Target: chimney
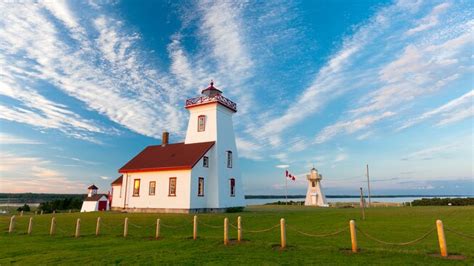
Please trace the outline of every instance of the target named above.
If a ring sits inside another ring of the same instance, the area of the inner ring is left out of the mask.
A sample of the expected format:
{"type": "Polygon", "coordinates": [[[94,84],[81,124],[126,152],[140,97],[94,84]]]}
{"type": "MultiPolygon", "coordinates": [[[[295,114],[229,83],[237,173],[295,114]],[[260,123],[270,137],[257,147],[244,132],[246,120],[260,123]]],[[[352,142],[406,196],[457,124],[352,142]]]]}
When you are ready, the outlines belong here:
{"type": "Polygon", "coordinates": [[[169,133],[166,131],[165,130],[162,134],[162,142],[161,146],[163,147],[167,145],[169,141],[169,133]]]}

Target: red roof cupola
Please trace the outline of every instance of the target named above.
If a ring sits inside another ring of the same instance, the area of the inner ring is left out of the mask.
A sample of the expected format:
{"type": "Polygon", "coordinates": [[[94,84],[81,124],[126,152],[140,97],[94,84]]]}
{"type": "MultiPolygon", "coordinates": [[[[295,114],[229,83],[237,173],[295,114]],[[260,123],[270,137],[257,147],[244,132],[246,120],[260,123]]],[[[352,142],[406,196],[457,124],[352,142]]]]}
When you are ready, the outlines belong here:
{"type": "Polygon", "coordinates": [[[210,86],[202,91],[201,93],[206,96],[211,97],[213,97],[217,95],[221,95],[222,93],[223,92],[219,90],[213,86],[214,84],[215,83],[211,80],[210,86]]]}
{"type": "Polygon", "coordinates": [[[188,108],[207,104],[216,103],[220,104],[234,112],[237,112],[237,107],[236,103],[230,100],[223,96],[222,95],[222,91],[221,91],[215,87],[214,86],[214,82],[211,80],[210,86],[203,90],[201,91],[202,95],[198,97],[189,99],[186,100],[186,104],[185,107],[188,108]]]}

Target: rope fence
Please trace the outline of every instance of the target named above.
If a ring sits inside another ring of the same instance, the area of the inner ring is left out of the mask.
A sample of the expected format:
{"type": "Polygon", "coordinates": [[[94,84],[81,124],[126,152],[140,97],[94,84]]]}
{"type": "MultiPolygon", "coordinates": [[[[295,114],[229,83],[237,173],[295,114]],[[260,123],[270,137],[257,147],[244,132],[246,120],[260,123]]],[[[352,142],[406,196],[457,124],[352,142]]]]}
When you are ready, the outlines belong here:
{"type": "MultiPolygon", "coordinates": [[[[237,231],[237,241],[241,242],[242,236],[242,232],[249,233],[263,233],[272,231],[280,227],[280,248],[284,249],[287,245],[286,236],[286,229],[303,236],[320,238],[327,237],[331,237],[349,232],[353,254],[359,251],[357,239],[357,232],[370,240],[383,245],[405,246],[414,245],[426,239],[436,231],[438,236],[438,242],[440,249],[441,257],[448,257],[446,238],[444,232],[445,230],[460,237],[468,239],[474,239],[474,236],[448,227],[444,227],[441,220],[436,220],[436,226],[431,227],[419,237],[409,241],[403,242],[392,242],[386,241],[375,236],[356,225],[354,220],[350,221],[348,226],[330,232],[318,234],[304,231],[289,224],[287,224],[284,218],[280,219],[280,223],[261,229],[248,229],[242,225],[242,217],[237,217],[237,225],[230,223],[227,217],[222,225],[216,225],[198,220],[198,216],[194,216],[194,219],[179,225],[173,225],[164,223],[158,218],[154,224],[139,224],[131,222],[127,216],[122,223],[116,224],[112,224],[107,221],[102,221],[100,217],[96,217],[96,222],[93,224],[95,229],[95,236],[104,235],[100,230],[105,229],[107,234],[122,232],[124,238],[128,236],[128,232],[129,226],[135,229],[141,229],[148,230],[153,229],[155,239],[160,239],[160,226],[170,229],[178,229],[185,228],[192,225],[193,231],[193,240],[197,239],[199,225],[214,229],[223,229],[224,233],[224,245],[228,245],[229,241],[229,226],[237,231]]],[[[4,232],[10,234],[26,234],[30,235],[39,232],[48,232],[49,236],[54,236],[58,234],[77,238],[81,236],[81,220],[79,217],[76,221],[60,222],[57,221],[54,215],[49,222],[43,220],[37,221],[33,216],[27,217],[22,217],[22,219],[12,216],[9,220],[5,220],[8,224],[0,224],[1,228],[4,228],[4,232]]],[[[86,220],[84,225],[88,225],[87,229],[89,230],[92,226],[90,221],[86,220]]],[[[86,231],[91,235],[90,231],[86,231]]]]}
{"type": "Polygon", "coordinates": [[[308,236],[311,237],[326,237],[338,235],[348,230],[348,228],[346,227],[343,228],[334,232],[322,234],[313,234],[305,232],[302,231],[295,228],[291,226],[287,226],[289,229],[302,235],[308,236]]]}
{"type": "Polygon", "coordinates": [[[359,227],[356,227],[357,231],[364,235],[366,237],[376,242],[387,245],[394,245],[401,246],[412,245],[417,243],[425,239],[426,238],[436,230],[436,228],[432,228],[421,236],[420,237],[410,241],[398,243],[384,241],[372,236],[364,231],[359,227]]]}

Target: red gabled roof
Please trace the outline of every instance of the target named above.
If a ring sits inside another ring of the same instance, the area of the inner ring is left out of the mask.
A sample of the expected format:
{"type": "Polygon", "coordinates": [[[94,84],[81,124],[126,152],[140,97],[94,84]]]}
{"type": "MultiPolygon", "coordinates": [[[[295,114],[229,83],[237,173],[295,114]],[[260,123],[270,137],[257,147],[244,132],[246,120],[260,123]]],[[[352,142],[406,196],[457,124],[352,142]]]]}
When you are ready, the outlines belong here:
{"type": "Polygon", "coordinates": [[[111,185],[120,185],[122,184],[123,176],[124,175],[120,175],[117,179],[112,182],[111,185]]]}
{"type": "Polygon", "coordinates": [[[105,194],[96,194],[94,195],[90,196],[92,197],[87,197],[83,200],[86,201],[97,201],[103,197],[105,196],[107,199],[107,195],[105,194]]]}
{"type": "Polygon", "coordinates": [[[207,142],[188,144],[181,143],[169,144],[165,146],[157,145],[147,147],[122,167],[119,169],[119,173],[134,172],[157,171],[183,169],[191,169],[204,155],[214,144],[216,142],[207,142]]]}

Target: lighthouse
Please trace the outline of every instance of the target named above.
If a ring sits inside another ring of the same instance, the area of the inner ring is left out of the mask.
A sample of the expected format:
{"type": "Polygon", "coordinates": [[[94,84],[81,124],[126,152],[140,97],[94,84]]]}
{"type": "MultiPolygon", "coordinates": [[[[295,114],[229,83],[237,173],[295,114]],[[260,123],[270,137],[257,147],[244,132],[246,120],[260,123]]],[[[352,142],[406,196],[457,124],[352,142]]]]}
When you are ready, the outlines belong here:
{"type": "Polygon", "coordinates": [[[130,212],[159,212],[182,213],[211,212],[223,212],[230,208],[245,207],[244,192],[241,180],[241,176],[232,118],[237,111],[237,104],[222,95],[222,91],[216,88],[212,81],[209,86],[201,91],[201,95],[186,100],[184,107],[189,111],[189,117],[186,135],[184,142],[174,143],[169,143],[169,133],[164,131],[161,145],[148,146],[119,169],[120,176],[112,183],[112,209],[130,212]]]}
{"type": "Polygon", "coordinates": [[[322,175],[318,173],[317,169],[313,167],[310,171],[310,174],[307,175],[308,185],[307,193],[306,195],[305,202],[305,206],[313,206],[328,207],[328,205],[324,194],[322,191],[321,183],[322,177],[322,175]]]}

